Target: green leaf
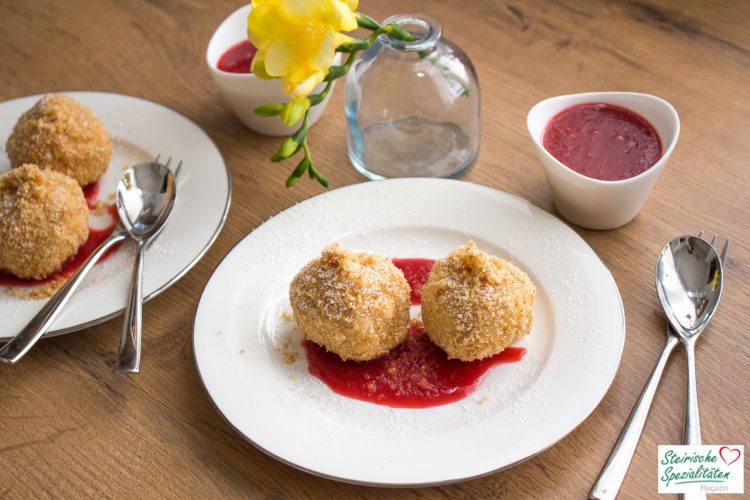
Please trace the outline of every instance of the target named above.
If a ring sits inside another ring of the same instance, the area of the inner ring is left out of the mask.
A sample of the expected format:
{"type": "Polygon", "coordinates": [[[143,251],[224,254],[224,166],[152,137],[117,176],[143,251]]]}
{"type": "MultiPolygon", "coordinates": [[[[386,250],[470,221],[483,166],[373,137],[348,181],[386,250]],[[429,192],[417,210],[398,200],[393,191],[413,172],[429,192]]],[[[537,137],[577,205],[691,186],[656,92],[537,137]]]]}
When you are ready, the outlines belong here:
{"type": "Polygon", "coordinates": [[[255,110],[255,114],[260,116],[269,117],[279,115],[282,111],[284,105],[276,103],[270,103],[259,106],[255,110]]]}

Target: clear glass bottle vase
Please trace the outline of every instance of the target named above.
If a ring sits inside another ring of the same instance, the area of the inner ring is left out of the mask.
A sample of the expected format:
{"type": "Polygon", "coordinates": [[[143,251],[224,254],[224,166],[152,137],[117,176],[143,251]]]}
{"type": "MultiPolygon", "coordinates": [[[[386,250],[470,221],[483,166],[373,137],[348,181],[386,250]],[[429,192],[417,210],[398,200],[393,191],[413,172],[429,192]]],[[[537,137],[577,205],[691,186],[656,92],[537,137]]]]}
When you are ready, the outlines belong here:
{"type": "Polygon", "coordinates": [[[480,133],[480,95],[477,77],[470,59],[458,46],[443,38],[440,25],[427,16],[409,14],[389,17],[384,23],[397,23],[416,37],[414,42],[395,40],[384,35],[354,63],[347,78],[345,103],[348,129],[348,149],[350,161],[360,173],[373,180],[398,177],[457,177],[472,165],[478,156],[480,133]]]}

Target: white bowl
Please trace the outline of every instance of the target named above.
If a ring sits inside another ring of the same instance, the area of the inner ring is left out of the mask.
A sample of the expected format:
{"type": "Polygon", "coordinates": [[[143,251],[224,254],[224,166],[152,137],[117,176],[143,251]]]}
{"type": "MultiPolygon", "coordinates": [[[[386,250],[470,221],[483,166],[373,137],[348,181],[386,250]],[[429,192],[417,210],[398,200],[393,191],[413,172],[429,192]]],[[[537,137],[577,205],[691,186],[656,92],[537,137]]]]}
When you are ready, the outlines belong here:
{"type": "MultiPolygon", "coordinates": [[[[227,49],[247,38],[247,18],[251,10],[251,4],[238,9],[225,19],[210,38],[206,53],[206,61],[212,76],[225,99],[239,119],[249,128],[261,134],[273,136],[288,136],[296,130],[295,126],[289,127],[283,124],[279,117],[263,117],[255,114],[254,110],[261,105],[269,103],[284,103],[290,100],[282,91],[280,79],[264,80],[250,73],[246,74],[233,73],[222,71],[217,68],[218,61],[227,49]]],[[[319,104],[311,108],[309,118],[311,126],[319,119],[325,108],[332,92],[333,87],[327,98],[319,104]]],[[[325,84],[319,84],[312,93],[317,93],[323,90],[325,84]]],[[[336,54],[335,64],[340,61],[340,54],[336,54]]]]}
{"type": "Polygon", "coordinates": [[[551,190],[554,203],[561,215],[571,222],[588,229],[612,229],[630,222],[638,213],[644,204],[653,186],[675,147],[680,131],[680,121],[675,109],[666,101],[652,95],[628,92],[592,92],[553,97],[540,102],[531,108],[527,117],[527,127],[533,143],[542,162],[551,190]],[[661,158],[649,169],[634,177],[616,181],[606,181],[587,177],[569,168],[554,157],[542,146],[545,129],[551,118],[565,109],[581,103],[608,103],[632,110],[642,116],[652,124],[659,136],[663,151],[661,158]]]}

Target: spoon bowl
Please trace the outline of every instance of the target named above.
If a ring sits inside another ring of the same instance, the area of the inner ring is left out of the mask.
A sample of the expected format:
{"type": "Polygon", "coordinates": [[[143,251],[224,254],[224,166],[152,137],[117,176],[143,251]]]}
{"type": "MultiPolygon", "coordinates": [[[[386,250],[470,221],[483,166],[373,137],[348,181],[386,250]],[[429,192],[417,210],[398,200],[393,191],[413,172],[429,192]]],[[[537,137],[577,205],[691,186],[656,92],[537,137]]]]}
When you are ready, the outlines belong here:
{"type": "Polygon", "coordinates": [[[162,229],[173,208],[175,197],[175,179],[173,174],[167,166],[155,162],[136,165],[127,169],[118,184],[116,195],[116,204],[119,217],[124,228],[135,239],[150,238],[162,229]]]}
{"type": "Polygon", "coordinates": [[[723,282],[723,269],[720,257],[712,245],[701,238],[693,236],[684,236],[672,240],[665,245],[658,258],[656,270],[656,290],[668,320],[677,333],[682,337],[697,337],[707,324],[716,310],[721,294],[723,282]]]}

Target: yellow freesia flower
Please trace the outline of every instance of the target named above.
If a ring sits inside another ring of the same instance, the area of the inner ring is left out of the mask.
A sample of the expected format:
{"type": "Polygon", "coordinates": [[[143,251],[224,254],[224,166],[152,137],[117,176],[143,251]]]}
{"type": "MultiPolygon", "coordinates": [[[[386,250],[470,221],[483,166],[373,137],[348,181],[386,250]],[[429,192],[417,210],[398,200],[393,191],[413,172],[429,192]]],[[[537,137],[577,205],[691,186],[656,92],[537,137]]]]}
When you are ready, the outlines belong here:
{"type": "Polygon", "coordinates": [[[353,40],[341,31],[353,31],[358,27],[354,12],[359,0],[252,0],[252,9],[248,19],[248,37],[258,50],[252,62],[252,71],[261,78],[282,78],[284,92],[293,99],[299,99],[309,94],[324,78],[333,61],[336,48],[353,40]]]}

